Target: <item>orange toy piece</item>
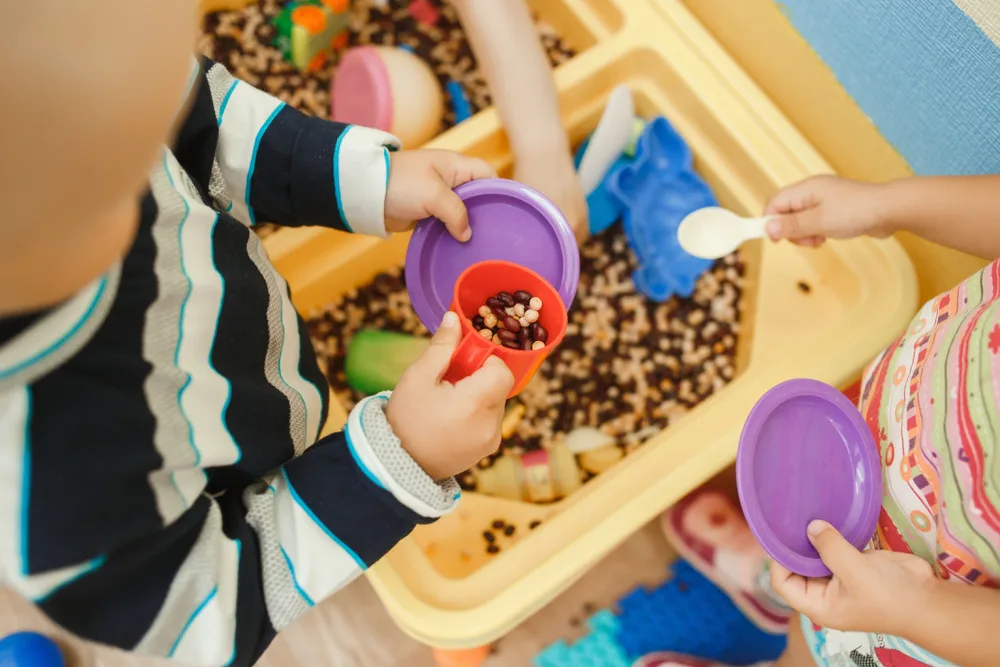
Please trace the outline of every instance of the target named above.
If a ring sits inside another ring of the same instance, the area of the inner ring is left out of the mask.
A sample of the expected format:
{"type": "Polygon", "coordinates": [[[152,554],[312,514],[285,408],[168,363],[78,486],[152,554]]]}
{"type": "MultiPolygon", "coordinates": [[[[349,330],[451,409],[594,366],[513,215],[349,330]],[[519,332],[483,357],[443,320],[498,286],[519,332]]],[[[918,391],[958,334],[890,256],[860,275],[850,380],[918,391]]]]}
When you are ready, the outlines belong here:
{"type": "Polygon", "coordinates": [[[435,661],[439,667],[478,667],[484,663],[489,654],[489,646],[482,646],[470,649],[459,650],[433,649],[435,661]]]}

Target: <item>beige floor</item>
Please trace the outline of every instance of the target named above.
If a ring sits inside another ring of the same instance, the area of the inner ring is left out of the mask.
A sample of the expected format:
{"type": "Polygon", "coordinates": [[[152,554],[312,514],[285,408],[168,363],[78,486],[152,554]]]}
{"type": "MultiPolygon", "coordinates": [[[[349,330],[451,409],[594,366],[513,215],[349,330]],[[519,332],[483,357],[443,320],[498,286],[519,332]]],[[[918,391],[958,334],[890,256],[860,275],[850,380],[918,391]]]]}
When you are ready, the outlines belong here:
{"type": "MultiPolygon", "coordinates": [[[[309,613],[277,639],[259,665],[265,667],[434,667],[430,650],[404,635],[389,618],[368,583],[360,580],[309,613]]],[[[542,647],[560,638],[572,638],[582,633],[581,622],[586,616],[585,609],[607,606],[624,593],[641,584],[655,585],[663,580],[671,555],[658,529],[651,524],[631,538],[574,586],[545,609],[498,643],[487,667],[512,667],[529,665],[531,657],[542,647]]],[[[176,667],[177,663],[136,658],[120,652],[67,639],[73,655],[69,667],[176,667]]],[[[39,613],[7,591],[0,589],[0,637],[21,628],[52,632],[52,627],[39,613]]]]}

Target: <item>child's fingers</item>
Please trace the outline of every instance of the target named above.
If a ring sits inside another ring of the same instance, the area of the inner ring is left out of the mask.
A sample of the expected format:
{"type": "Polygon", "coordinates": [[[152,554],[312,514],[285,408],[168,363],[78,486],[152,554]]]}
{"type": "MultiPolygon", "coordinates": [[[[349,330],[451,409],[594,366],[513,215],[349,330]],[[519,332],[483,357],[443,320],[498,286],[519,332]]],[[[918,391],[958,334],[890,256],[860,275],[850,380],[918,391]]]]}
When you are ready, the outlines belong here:
{"type": "Polygon", "coordinates": [[[461,198],[446,185],[444,181],[438,181],[434,191],[430,196],[426,207],[429,214],[438,218],[446,227],[451,235],[460,242],[467,242],[471,237],[472,233],[469,225],[467,209],[461,198]]]}
{"type": "Polygon", "coordinates": [[[503,404],[514,383],[514,378],[508,367],[498,358],[491,355],[486,361],[483,366],[470,376],[460,381],[457,385],[470,396],[485,405],[494,405],[503,404]]]}
{"type": "Polygon", "coordinates": [[[433,382],[439,381],[448,368],[451,358],[461,338],[461,329],[457,314],[449,310],[445,315],[438,330],[431,339],[429,347],[417,360],[411,367],[417,372],[426,377],[431,377],[433,382]]]}
{"type": "Polygon", "coordinates": [[[825,236],[823,231],[822,218],[819,209],[813,208],[792,213],[778,214],[773,214],[766,224],[766,231],[769,237],[773,240],[787,239],[803,245],[818,245],[825,236]]]}
{"type": "Polygon", "coordinates": [[[808,538],[819,554],[823,562],[835,576],[843,580],[850,580],[852,576],[865,566],[865,561],[862,553],[850,543],[835,529],[829,524],[823,521],[815,520],[810,523],[807,530],[808,538]]]}
{"type": "Polygon", "coordinates": [[[453,188],[470,181],[488,178],[493,178],[497,176],[495,169],[488,163],[481,159],[467,156],[458,153],[442,152],[437,163],[437,169],[443,180],[453,188]]]}
{"type": "Polygon", "coordinates": [[[777,214],[783,214],[795,212],[814,207],[819,203],[816,194],[817,185],[818,181],[814,178],[810,178],[787,187],[775,194],[767,204],[764,211],[765,216],[777,214]]]}
{"type": "Polygon", "coordinates": [[[828,580],[822,579],[810,579],[793,573],[773,560],[770,567],[771,586],[775,593],[782,597],[789,606],[810,618],[814,617],[823,598],[828,580]]]}

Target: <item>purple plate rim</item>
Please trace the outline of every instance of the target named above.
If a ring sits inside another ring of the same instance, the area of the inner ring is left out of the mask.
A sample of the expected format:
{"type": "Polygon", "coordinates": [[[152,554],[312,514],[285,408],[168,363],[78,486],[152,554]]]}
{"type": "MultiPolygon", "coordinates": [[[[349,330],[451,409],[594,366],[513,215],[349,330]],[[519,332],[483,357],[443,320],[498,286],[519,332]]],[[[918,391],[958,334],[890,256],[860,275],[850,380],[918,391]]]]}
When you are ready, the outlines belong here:
{"type": "MultiPolygon", "coordinates": [[[[498,178],[487,178],[468,182],[458,186],[454,190],[463,201],[485,195],[507,195],[534,206],[551,225],[563,250],[564,270],[561,284],[556,287],[568,309],[574,301],[579,280],[580,256],[575,237],[564,215],[546,196],[527,185],[510,179],[498,178]]],[[[419,264],[419,258],[431,234],[435,233],[435,226],[428,223],[437,219],[433,217],[418,221],[408,242],[404,268],[407,290],[418,318],[433,335],[440,323],[434,319],[427,290],[421,281],[417,280],[415,273],[419,264]]],[[[453,300],[449,294],[447,308],[453,300]]]]}
{"type": "Polygon", "coordinates": [[[865,442],[861,462],[873,483],[866,486],[865,506],[862,516],[843,536],[859,550],[863,549],[874,534],[881,505],[882,485],[880,458],[870,431],[857,407],[837,389],[820,381],[805,378],[788,380],[777,385],[764,394],[751,410],[740,436],[736,465],[737,489],[748,525],[755,537],[770,557],[796,574],[811,577],[829,577],[831,572],[818,557],[803,556],[789,548],[779,540],[763,517],[764,513],[753,490],[753,461],[758,441],[756,437],[762,425],[775,409],[792,398],[811,396],[823,399],[847,416],[849,421],[865,442]]]}

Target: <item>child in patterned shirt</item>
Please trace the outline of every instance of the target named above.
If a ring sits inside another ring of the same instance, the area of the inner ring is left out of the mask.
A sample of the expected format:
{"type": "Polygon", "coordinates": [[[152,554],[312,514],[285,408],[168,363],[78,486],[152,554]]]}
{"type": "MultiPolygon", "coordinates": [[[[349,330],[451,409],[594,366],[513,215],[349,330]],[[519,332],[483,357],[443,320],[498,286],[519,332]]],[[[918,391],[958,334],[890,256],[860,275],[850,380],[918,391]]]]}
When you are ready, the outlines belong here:
{"type": "MultiPolygon", "coordinates": [[[[834,576],[827,578],[803,578],[772,562],[769,578],[744,577],[741,585],[732,574],[754,570],[753,566],[734,567],[725,560],[737,552],[728,546],[714,554],[715,579],[760,626],[780,624],[781,613],[774,605],[777,595],[802,616],[789,622],[789,644],[776,667],[800,667],[813,664],[828,667],[985,667],[1000,664],[993,634],[1000,624],[1000,544],[1000,259],[995,259],[982,270],[924,306],[901,337],[871,363],[863,379],[860,409],[876,440],[882,464],[884,490],[877,530],[869,549],[860,553],[829,525],[817,520],[808,527],[809,538],[834,576]]],[[[900,230],[981,257],[1000,258],[1000,176],[913,178],[877,185],[821,175],[778,192],[768,206],[769,236],[808,246],[865,235],[883,237],[900,230]]],[[[727,502],[703,496],[700,500],[688,500],[663,518],[672,542],[692,542],[689,534],[671,527],[695,526],[687,508],[727,502]]],[[[644,659],[643,666],[707,667],[711,662],[665,654],[644,659]]],[[[757,572],[767,567],[762,550],[742,549],[737,558],[758,560],[757,572]]]]}

